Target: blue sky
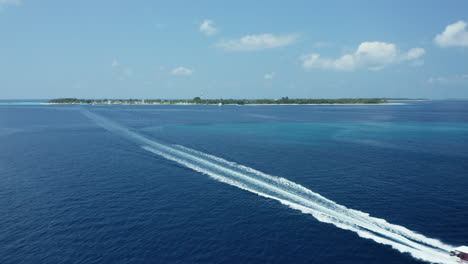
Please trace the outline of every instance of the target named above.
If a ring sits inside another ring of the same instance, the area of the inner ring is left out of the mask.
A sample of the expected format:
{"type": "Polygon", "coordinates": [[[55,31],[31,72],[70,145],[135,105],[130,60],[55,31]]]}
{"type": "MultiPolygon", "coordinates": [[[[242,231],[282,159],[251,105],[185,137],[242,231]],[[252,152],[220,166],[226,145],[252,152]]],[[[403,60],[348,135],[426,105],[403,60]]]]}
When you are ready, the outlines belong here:
{"type": "Polygon", "coordinates": [[[106,0],[98,1],[0,0],[0,99],[76,97],[83,98],[191,98],[197,96],[208,98],[277,98],[285,96],[293,98],[381,97],[468,98],[468,1],[268,1],[132,1],[106,0]]]}

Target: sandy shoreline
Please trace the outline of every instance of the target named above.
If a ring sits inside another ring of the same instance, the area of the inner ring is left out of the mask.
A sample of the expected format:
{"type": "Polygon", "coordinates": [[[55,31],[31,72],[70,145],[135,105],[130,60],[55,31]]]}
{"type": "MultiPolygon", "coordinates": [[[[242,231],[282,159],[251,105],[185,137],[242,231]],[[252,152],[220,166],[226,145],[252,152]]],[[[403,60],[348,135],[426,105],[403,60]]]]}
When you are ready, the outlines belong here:
{"type": "MultiPolygon", "coordinates": [[[[363,103],[349,104],[332,104],[328,103],[318,104],[242,104],[244,105],[236,104],[224,104],[220,106],[226,105],[233,106],[286,106],[317,105],[328,105],[326,106],[335,105],[343,105],[348,106],[357,105],[361,106],[366,105],[404,105],[407,103],[398,103],[394,102],[396,103],[371,103],[367,104],[363,103]]],[[[96,106],[119,105],[130,106],[128,105],[149,106],[191,106],[195,105],[214,106],[219,106],[216,104],[198,104],[184,103],[176,104],[178,103],[174,104],[93,104],[96,106]]],[[[92,104],[66,103],[65,103],[40,103],[43,105],[94,105],[92,104]]]]}

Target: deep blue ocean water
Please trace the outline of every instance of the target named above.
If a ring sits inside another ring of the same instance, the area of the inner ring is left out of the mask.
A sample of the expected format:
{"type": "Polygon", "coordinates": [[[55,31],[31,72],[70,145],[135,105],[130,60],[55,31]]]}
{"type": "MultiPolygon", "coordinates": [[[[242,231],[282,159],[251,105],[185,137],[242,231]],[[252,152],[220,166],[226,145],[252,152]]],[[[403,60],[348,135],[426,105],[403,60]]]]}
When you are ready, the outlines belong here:
{"type": "Polygon", "coordinates": [[[90,106],[52,105],[0,105],[0,263],[423,263],[410,255],[359,236],[355,232],[341,229],[281,203],[213,179],[178,163],[142,149],[140,143],[121,133],[105,129],[83,113],[89,111],[146,138],[168,145],[180,145],[209,154],[273,175],[283,177],[344,206],[361,211],[450,245],[468,245],[468,101],[422,101],[403,105],[233,106],[90,106]]]}

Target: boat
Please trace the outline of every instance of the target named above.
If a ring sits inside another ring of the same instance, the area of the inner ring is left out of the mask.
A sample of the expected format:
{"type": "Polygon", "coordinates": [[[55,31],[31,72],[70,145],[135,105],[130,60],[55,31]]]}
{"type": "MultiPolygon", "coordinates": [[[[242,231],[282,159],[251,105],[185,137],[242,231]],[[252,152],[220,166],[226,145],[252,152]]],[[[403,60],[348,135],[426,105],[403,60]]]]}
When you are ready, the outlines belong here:
{"type": "Polygon", "coordinates": [[[450,251],[450,255],[456,258],[458,263],[468,263],[468,246],[460,246],[450,251]]]}

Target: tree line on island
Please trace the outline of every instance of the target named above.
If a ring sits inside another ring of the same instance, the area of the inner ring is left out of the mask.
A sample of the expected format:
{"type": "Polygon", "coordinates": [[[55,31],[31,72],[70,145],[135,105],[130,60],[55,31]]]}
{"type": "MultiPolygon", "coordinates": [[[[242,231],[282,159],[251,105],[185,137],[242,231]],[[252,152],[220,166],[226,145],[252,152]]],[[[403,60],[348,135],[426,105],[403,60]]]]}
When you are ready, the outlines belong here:
{"type": "Polygon", "coordinates": [[[291,99],[287,97],[283,97],[280,99],[203,99],[199,97],[185,100],[183,99],[137,99],[88,99],[66,98],[53,99],[47,102],[53,104],[121,104],[125,105],[129,104],[133,105],[164,104],[189,104],[212,105],[237,105],[260,104],[276,105],[287,104],[377,104],[386,103],[387,99],[377,98],[352,98],[330,99],[291,99]]]}

